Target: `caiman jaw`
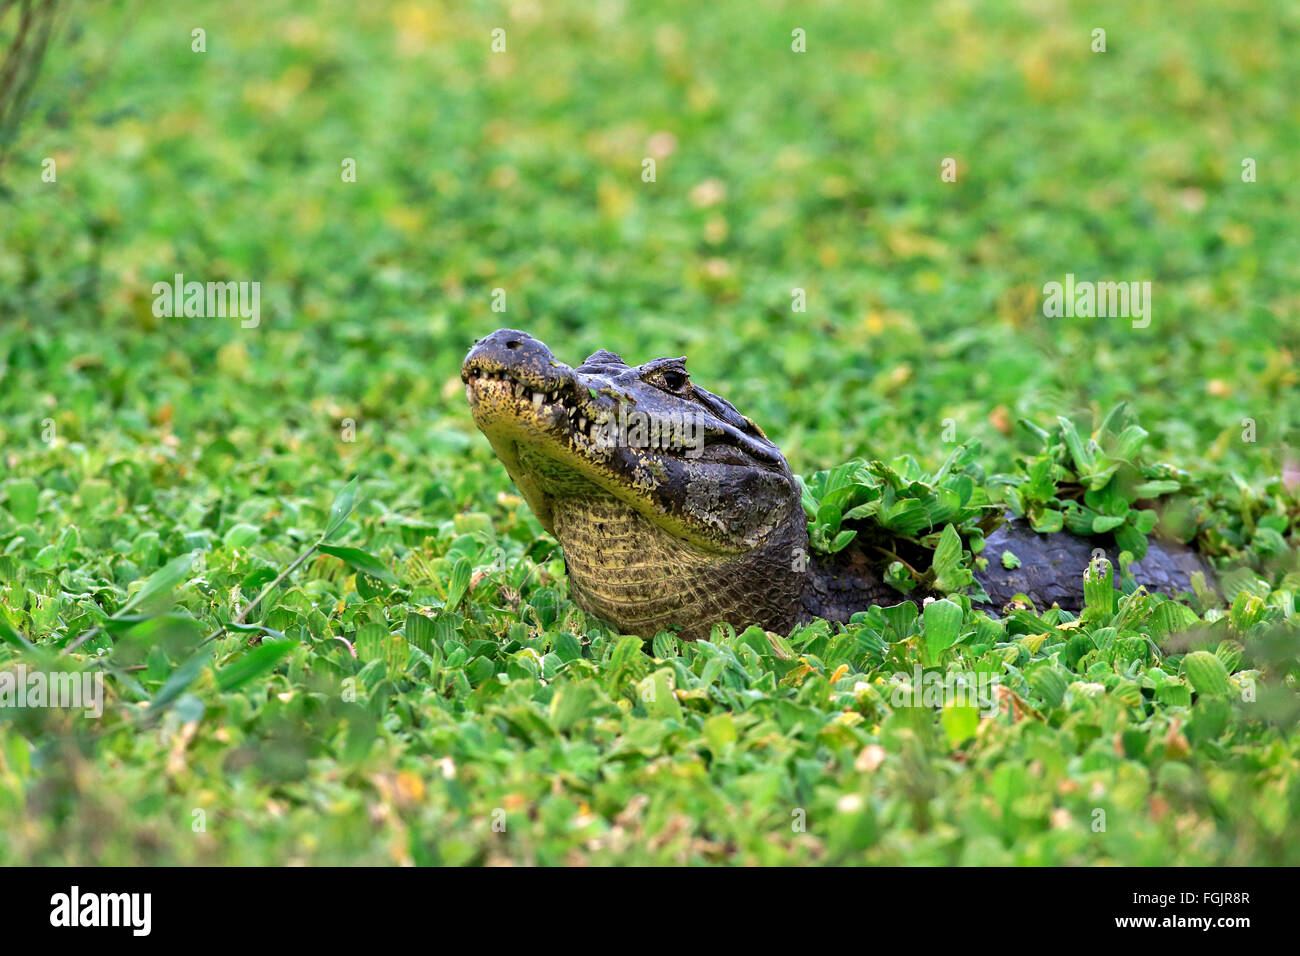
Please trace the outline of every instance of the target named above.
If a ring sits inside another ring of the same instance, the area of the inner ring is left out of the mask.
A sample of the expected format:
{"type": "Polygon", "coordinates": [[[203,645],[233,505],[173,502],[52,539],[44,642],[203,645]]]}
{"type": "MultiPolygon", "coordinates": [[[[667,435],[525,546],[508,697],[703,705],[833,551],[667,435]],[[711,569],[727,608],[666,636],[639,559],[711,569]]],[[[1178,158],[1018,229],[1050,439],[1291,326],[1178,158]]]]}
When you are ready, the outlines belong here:
{"type": "Polygon", "coordinates": [[[529,449],[547,449],[560,459],[583,457],[595,453],[595,414],[586,391],[577,384],[571,369],[555,361],[543,344],[519,332],[504,336],[498,333],[479,343],[468,356],[461,371],[467,398],[477,425],[484,432],[507,471],[545,528],[554,534],[550,497],[545,491],[543,477],[536,469],[525,468],[521,459],[521,445],[526,458],[529,449]]]}

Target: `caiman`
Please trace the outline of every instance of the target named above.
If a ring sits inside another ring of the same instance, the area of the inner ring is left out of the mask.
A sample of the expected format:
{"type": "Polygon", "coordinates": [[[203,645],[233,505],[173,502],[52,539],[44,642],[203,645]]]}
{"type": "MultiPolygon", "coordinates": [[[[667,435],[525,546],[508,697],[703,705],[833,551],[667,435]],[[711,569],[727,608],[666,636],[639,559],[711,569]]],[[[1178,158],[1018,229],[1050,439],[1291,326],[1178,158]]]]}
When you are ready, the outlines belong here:
{"type": "MultiPolygon", "coordinates": [[[[716,621],[741,627],[753,624],[784,634],[797,624],[816,618],[842,622],[875,604],[889,606],[906,599],[883,581],[881,564],[853,545],[832,556],[811,553],[800,488],[781,452],[755,423],[724,399],[692,383],[683,358],[660,358],[632,368],[613,352],[600,349],[574,369],[557,360],[545,344],[523,332],[503,328],[473,344],[461,372],[473,418],[541,524],[561,544],[572,597],[581,608],[627,633],[648,637],[669,629],[688,641],[707,637],[716,621]]],[[[1099,547],[1115,562],[1117,548],[1104,537],[1086,539],[1065,531],[1039,535],[1022,518],[1009,518],[988,536],[985,553],[1014,552],[1021,566],[1011,570],[992,560],[976,577],[995,611],[1022,595],[1036,606],[1078,611],[1083,603],[1083,574],[1099,547]]],[[[1209,565],[1191,548],[1151,538],[1145,558],[1129,566],[1138,584],[1173,595],[1191,590],[1191,574],[1201,570],[1212,581],[1209,565]]]]}

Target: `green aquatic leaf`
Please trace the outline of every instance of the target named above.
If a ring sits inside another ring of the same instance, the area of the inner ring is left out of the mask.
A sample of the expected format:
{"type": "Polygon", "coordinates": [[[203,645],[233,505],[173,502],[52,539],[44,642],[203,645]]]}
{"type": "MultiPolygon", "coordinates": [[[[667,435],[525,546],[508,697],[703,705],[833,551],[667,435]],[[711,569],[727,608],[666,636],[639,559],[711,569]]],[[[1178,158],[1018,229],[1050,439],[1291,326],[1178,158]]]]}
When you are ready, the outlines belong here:
{"type": "Polygon", "coordinates": [[[322,544],[317,546],[320,552],[340,559],[357,571],[378,579],[387,583],[395,585],[397,581],[392,572],[381,562],[375,557],[357,548],[336,546],[322,544]]]}

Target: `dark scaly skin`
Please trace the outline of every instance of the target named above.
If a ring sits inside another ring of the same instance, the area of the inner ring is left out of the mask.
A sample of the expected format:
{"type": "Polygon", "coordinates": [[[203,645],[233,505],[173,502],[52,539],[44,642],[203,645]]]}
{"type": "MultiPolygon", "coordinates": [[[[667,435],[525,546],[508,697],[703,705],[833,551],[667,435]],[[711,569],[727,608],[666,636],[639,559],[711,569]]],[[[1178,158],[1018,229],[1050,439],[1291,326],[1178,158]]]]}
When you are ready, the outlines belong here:
{"type": "MultiPolygon", "coordinates": [[[[543,343],[520,331],[500,330],[475,343],[462,367],[471,413],[540,522],[562,545],[574,600],[583,609],[629,633],[647,637],[672,628],[688,641],[704,638],[719,620],[741,627],[753,624],[781,633],[812,617],[841,622],[874,604],[893,605],[904,598],[882,582],[880,565],[852,546],[833,556],[811,554],[799,487],[781,453],[755,424],[724,400],[690,383],[683,359],[660,359],[631,368],[616,354],[600,350],[575,369],[558,362],[543,343]],[[632,429],[611,441],[610,425],[624,415],[665,426],[657,442],[632,429]],[[674,431],[666,425],[689,422],[698,432],[674,431]]],[[[977,576],[997,609],[1023,593],[1037,606],[1079,610],[1083,601],[1082,578],[1096,547],[1115,560],[1114,545],[1065,533],[1037,535],[1021,520],[1011,520],[987,539],[988,570],[977,576]],[[1021,568],[1008,572],[999,561],[1004,549],[1020,558],[1021,568]]],[[[1170,593],[1191,590],[1191,572],[1210,570],[1191,549],[1152,540],[1146,558],[1133,568],[1139,584],[1170,593]]]]}
{"type": "MultiPolygon", "coordinates": [[[[1076,611],[1083,606],[1083,574],[1099,548],[1113,567],[1118,568],[1119,549],[1108,536],[1085,538],[1066,532],[1043,534],[1035,533],[1024,518],[1009,520],[987,537],[983,554],[988,560],[988,568],[976,576],[989,596],[991,607],[1002,607],[1022,592],[1036,607],[1045,608],[1055,603],[1064,609],[1076,611]],[[1021,562],[1021,568],[1010,570],[1003,567],[1001,556],[1004,551],[1011,551],[1021,562]]],[[[1191,576],[1198,571],[1204,573],[1207,584],[1213,580],[1213,573],[1201,556],[1188,546],[1149,538],[1147,554],[1129,567],[1135,579],[1150,590],[1172,595],[1192,591],[1191,576]]]]}

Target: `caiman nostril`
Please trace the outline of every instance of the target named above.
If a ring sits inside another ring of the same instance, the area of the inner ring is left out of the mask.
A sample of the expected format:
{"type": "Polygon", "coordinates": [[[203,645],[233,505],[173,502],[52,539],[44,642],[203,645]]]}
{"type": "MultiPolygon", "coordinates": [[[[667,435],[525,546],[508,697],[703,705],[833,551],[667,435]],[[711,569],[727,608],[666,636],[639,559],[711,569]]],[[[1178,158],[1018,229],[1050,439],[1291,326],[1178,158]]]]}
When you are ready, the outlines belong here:
{"type": "Polygon", "coordinates": [[[506,347],[509,349],[515,349],[519,348],[521,343],[516,340],[511,340],[506,343],[506,347]]]}

